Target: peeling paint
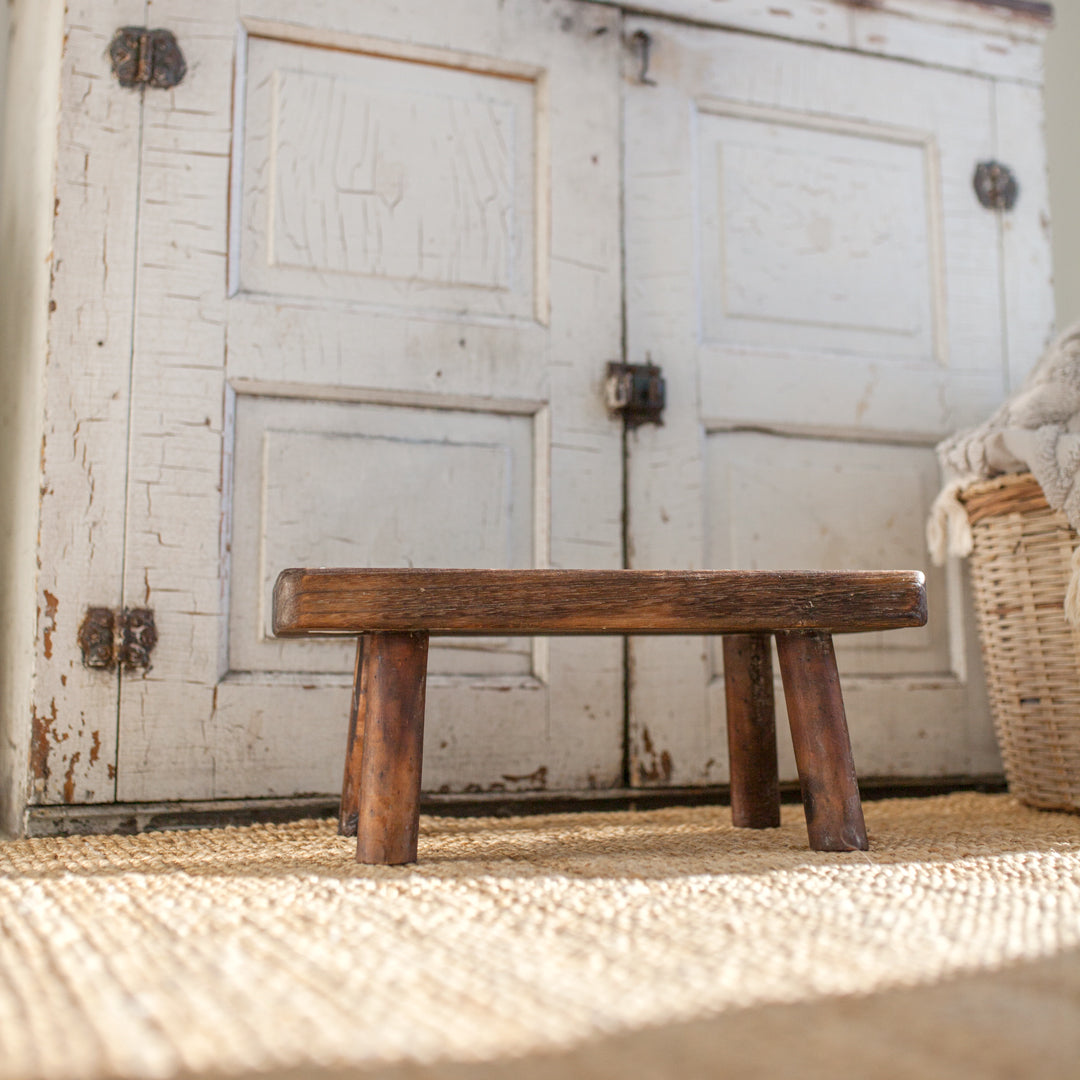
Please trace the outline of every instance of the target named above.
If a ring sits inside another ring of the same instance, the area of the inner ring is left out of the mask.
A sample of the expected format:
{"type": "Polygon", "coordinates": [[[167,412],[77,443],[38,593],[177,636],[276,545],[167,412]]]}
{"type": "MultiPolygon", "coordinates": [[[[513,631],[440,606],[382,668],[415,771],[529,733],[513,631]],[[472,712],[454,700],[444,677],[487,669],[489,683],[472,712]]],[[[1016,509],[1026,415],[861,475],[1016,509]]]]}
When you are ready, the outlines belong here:
{"type": "MultiPolygon", "coordinates": [[[[470,794],[480,794],[503,793],[509,791],[543,791],[547,789],[548,766],[540,766],[531,773],[518,775],[508,774],[503,774],[502,780],[483,785],[476,783],[470,783],[462,789],[463,793],[470,794]]],[[[444,793],[450,791],[449,787],[445,786],[439,790],[444,793]]]]}
{"type": "Polygon", "coordinates": [[[74,802],[75,788],[75,771],[77,764],[81,757],[81,751],[76,751],[70,758],[67,770],[65,774],[65,780],[63,790],[63,801],[70,804],[74,802]]]}
{"type": "Polygon", "coordinates": [[[503,774],[502,779],[513,784],[524,784],[535,790],[546,790],[548,771],[547,766],[540,766],[531,773],[522,775],[503,774]]]}
{"type": "Polygon", "coordinates": [[[855,419],[856,423],[861,423],[865,414],[870,406],[875,390],[879,381],[879,372],[876,365],[870,365],[870,378],[861,396],[855,406],[855,419]]]}
{"type": "Polygon", "coordinates": [[[642,734],[643,757],[651,759],[647,765],[645,760],[638,760],[638,776],[641,784],[654,783],[669,783],[673,772],[673,761],[670,754],[666,749],[657,755],[648,727],[643,727],[642,734]]]}
{"type": "Polygon", "coordinates": [[[36,706],[32,706],[31,713],[32,724],[31,729],[30,762],[31,776],[36,780],[47,781],[50,777],[49,759],[50,747],[50,740],[57,717],[57,706],[54,698],[50,705],[50,714],[48,718],[39,717],[36,706]]]}
{"type": "Polygon", "coordinates": [[[96,730],[92,734],[92,743],[89,756],[89,761],[90,765],[96,764],[100,756],[101,746],[101,740],[100,731],[96,730]]]}
{"type": "Polygon", "coordinates": [[[45,616],[47,623],[43,628],[42,634],[45,659],[51,659],[53,652],[52,635],[55,630],[56,622],[56,615],[58,608],[58,598],[48,590],[43,590],[46,603],[45,616]]]}

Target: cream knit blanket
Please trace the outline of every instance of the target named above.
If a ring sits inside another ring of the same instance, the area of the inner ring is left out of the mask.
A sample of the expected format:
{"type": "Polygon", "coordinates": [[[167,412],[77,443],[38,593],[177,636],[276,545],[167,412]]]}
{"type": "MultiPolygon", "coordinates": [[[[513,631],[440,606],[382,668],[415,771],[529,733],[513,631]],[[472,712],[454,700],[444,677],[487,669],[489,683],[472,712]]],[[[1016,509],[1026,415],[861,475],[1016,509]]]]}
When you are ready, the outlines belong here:
{"type": "MultiPolygon", "coordinates": [[[[927,526],[928,545],[934,562],[940,566],[948,555],[965,556],[971,553],[972,535],[965,510],[956,496],[969,483],[1005,473],[1032,472],[1052,508],[1062,510],[1074,529],[1080,530],[1080,323],[1076,323],[1054,340],[1019,390],[982,424],[949,437],[937,447],[946,483],[932,506],[927,526]]],[[[1071,624],[1080,626],[1080,547],[1073,558],[1073,570],[1065,611],[1071,624]]]]}

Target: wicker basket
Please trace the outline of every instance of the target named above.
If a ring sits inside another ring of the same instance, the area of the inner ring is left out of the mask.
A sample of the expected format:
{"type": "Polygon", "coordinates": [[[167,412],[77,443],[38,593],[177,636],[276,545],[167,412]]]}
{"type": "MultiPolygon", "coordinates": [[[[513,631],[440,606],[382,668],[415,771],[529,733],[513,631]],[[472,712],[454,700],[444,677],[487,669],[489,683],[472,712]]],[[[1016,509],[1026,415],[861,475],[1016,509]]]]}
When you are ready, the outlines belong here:
{"type": "Polygon", "coordinates": [[[1065,621],[1064,602],[1078,536],[1061,512],[1050,509],[1035,478],[1027,473],[1005,476],[969,486],[960,496],[972,526],[974,544],[971,561],[975,600],[993,716],[1010,791],[1027,804],[1041,808],[1080,811],[1080,633],[1065,621]]]}

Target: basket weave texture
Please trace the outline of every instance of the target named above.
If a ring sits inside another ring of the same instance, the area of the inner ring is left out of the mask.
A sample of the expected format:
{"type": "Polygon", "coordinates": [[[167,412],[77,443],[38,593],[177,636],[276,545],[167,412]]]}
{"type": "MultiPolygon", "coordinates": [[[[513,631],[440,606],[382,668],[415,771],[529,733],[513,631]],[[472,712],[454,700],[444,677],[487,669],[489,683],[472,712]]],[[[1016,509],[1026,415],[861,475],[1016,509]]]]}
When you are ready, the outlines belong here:
{"type": "Polygon", "coordinates": [[[1036,480],[1028,473],[1004,476],[970,485],[960,495],[973,529],[971,567],[977,615],[995,728],[1010,791],[1029,806],[1080,811],[1080,633],[1065,620],[1064,603],[1078,537],[1062,512],[1050,508],[1036,480]]]}

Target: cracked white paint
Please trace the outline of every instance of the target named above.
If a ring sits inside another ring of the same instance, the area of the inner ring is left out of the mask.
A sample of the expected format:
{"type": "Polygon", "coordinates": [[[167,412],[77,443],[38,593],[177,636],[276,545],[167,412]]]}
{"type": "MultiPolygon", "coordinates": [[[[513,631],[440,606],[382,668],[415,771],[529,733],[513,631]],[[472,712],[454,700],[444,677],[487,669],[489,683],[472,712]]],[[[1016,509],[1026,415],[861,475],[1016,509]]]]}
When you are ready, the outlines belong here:
{"type": "Polygon", "coordinates": [[[537,234],[538,209],[550,199],[547,169],[538,169],[542,153],[537,129],[548,119],[540,68],[501,64],[493,57],[469,69],[446,53],[442,64],[416,60],[387,43],[385,56],[260,37],[256,27],[247,44],[243,107],[242,206],[235,274],[239,290],[288,297],[304,296],[424,310],[525,317],[537,310],[535,287],[538,255],[547,239],[537,234]]]}
{"type": "MultiPolygon", "coordinates": [[[[328,452],[308,416],[349,413],[343,434],[410,447],[365,489],[375,503],[414,473],[430,484],[474,486],[470,504],[511,562],[607,568],[621,561],[621,432],[604,413],[598,389],[604,362],[619,355],[625,300],[631,361],[649,353],[666,368],[670,401],[665,427],[632,434],[629,555],[636,565],[682,566],[726,558],[704,511],[717,474],[705,464],[742,424],[775,428],[779,458],[798,449],[811,473],[829,473],[831,446],[883,441],[896,480],[921,472],[932,437],[985,414],[1035,358],[1050,319],[1039,95],[1041,28],[1033,21],[958,4],[884,0],[871,9],[823,0],[655,0],[634,7],[690,18],[697,26],[652,20],[651,87],[641,87],[616,5],[524,0],[444,0],[418,16],[392,0],[85,0],[70,0],[52,48],[59,79],[54,178],[33,197],[52,214],[51,241],[18,264],[31,293],[49,299],[48,326],[26,355],[45,398],[16,449],[33,467],[41,530],[8,569],[37,588],[13,634],[32,668],[32,709],[10,704],[2,743],[14,770],[31,753],[30,799],[44,803],[279,795],[333,790],[339,781],[348,663],[257,661],[267,583],[290,542],[316,556],[323,499],[331,550],[352,558],[358,542],[402,557],[425,518],[419,496],[381,533],[342,455],[317,484],[304,479],[328,452]],[[767,192],[778,213],[705,220],[697,200],[711,181],[686,139],[701,106],[715,120],[719,101],[754,110],[799,116],[808,161],[833,129],[823,182],[849,157],[863,176],[827,195],[744,159],[745,199],[767,192]],[[82,668],[76,637],[86,606],[152,605],[161,637],[149,673],[119,677],[82,668]],[[188,77],[172,91],[122,91],[108,72],[107,45],[117,25],[168,25],[187,55],[188,77]],[[294,457],[277,474],[297,491],[304,520],[288,517],[289,492],[262,485],[259,456],[242,458],[244,407],[258,401],[282,410],[294,457]],[[1007,227],[973,203],[969,170],[994,155],[1018,170],[1023,196],[1007,227]],[[703,242],[745,294],[719,324],[703,242]],[[801,327],[813,326],[813,347],[777,315],[805,279],[801,327]],[[458,457],[425,458],[437,414],[458,457]],[[628,217],[626,297],[622,296],[620,200],[628,217]],[[731,325],[757,319],[758,339],[732,342],[731,325]],[[755,263],[755,235],[787,265],[755,263]],[[866,251],[867,278],[852,273],[849,256],[866,251]],[[751,34],[718,34],[702,26],[713,19],[751,34]],[[248,503],[274,493],[273,515],[248,503]],[[847,270],[827,281],[837,250],[847,270]],[[842,204],[866,196],[857,216],[842,204]]],[[[605,787],[621,778],[621,643],[553,640],[524,653],[495,641],[460,650],[431,681],[427,787],[491,787],[509,782],[605,787]]],[[[722,779],[725,765],[706,649],[672,639],[632,655],[637,747],[673,782],[722,779]]],[[[912,698],[873,698],[870,676],[850,691],[873,705],[877,725],[852,723],[863,768],[913,773],[976,770],[991,760],[984,728],[911,727],[912,698]]],[[[950,638],[916,648],[927,694],[962,683],[974,658],[954,582],[943,600],[950,638]]],[[[875,502],[874,553],[904,534],[899,518],[875,502]]],[[[465,563],[468,531],[446,528],[449,556],[465,563]]],[[[755,534],[753,507],[739,507],[740,545],[755,534]]],[[[824,520],[821,551],[852,541],[824,520]]]]}
{"type": "MultiPolygon", "coordinates": [[[[1000,218],[979,206],[970,187],[975,162],[997,156],[1033,171],[1033,209],[1044,204],[1036,137],[1017,138],[1021,100],[1029,131],[1038,129],[1039,108],[1029,87],[951,71],[646,19],[631,19],[627,29],[650,34],[653,87],[631,84],[627,92],[627,317],[630,355],[650,355],[663,366],[671,397],[663,427],[635,432],[628,449],[631,564],[640,567],[907,568],[926,571],[931,619],[926,629],[844,639],[837,647],[857,766],[864,777],[993,773],[999,765],[982,682],[978,646],[957,568],[931,569],[921,536],[938,481],[932,445],[955,428],[981,419],[1007,394],[1007,370],[1031,367],[1050,325],[1046,240],[1032,217],[1009,219],[1025,239],[1011,242],[1038,268],[1025,306],[1014,261],[999,243],[1000,218]],[[1000,97],[1014,104],[1009,130],[1000,125],[1000,97]]],[[[632,639],[631,772],[656,780],[648,746],[670,753],[672,783],[704,783],[727,775],[723,682],[715,649],[677,640],[632,639]]],[[[782,769],[789,780],[795,775],[777,686],[782,769]]]]}
{"type": "MultiPolygon", "coordinates": [[[[620,559],[620,433],[592,389],[603,361],[619,349],[618,70],[617,14],[585,5],[448,1],[418,21],[389,3],[323,5],[316,26],[297,26],[294,2],[164,2],[153,5],[163,26],[186,14],[189,78],[170,95],[145,95],[131,468],[126,580],[129,593],[151,590],[160,638],[151,672],[122,686],[118,792],[123,801],[332,792],[339,783],[352,656],[340,644],[267,641],[268,592],[280,568],[306,562],[617,566],[620,559]],[[551,270],[552,320],[548,326],[548,204],[561,207],[550,238],[568,260],[551,270]],[[584,21],[572,36],[561,28],[567,12],[584,21]]],[[[531,774],[559,788],[616,783],[621,765],[621,649],[619,641],[464,642],[432,651],[425,786],[487,787],[531,774]],[[580,725],[584,703],[596,719],[580,725]]]]}

